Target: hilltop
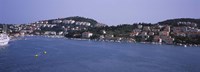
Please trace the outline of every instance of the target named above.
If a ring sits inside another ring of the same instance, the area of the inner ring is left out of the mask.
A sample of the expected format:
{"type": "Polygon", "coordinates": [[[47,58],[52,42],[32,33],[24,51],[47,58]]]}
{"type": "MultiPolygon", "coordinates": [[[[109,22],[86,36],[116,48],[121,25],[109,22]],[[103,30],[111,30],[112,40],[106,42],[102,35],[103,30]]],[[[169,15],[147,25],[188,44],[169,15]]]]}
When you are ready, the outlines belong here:
{"type": "Polygon", "coordinates": [[[42,20],[34,23],[38,23],[41,24],[39,23],[46,24],[69,24],[80,25],[84,25],[92,27],[101,26],[108,26],[106,24],[102,24],[97,21],[93,19],[84,17],[76,16],[71,16],[73,17],[60,18],[56,19],[42,20]]]}
{"type": "Polygon", "coordinates": [[[163,21],[157,23],[161,25],[166,25],[177,26],[181,26],[194,25],[196,24],[199,29],[200,27],[200,19],[188,18],[179,18],[175,19],[170,19],[163,21]]]}

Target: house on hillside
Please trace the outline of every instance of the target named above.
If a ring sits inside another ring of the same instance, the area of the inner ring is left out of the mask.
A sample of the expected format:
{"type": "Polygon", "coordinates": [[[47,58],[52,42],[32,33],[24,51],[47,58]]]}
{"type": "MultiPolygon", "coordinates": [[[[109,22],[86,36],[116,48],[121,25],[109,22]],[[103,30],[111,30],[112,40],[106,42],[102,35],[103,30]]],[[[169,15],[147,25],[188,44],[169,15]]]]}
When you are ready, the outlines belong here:
{"type": "Polygon", "coordinates": [[[161,36],[162,39],[164,43],[169,44],[173,44],[174,38],[171,38],[171,36],[161,36]]]}
{"type": "Polygon", "coordinates": [[[151,31],[150,27],[148,26],[144,26],[143,29],[143,31],[151,31]]]}
{"type": "Polygon", "coordinates": [[[82,38],[89,38],[94,35],[92,34],[94,33],[88,32],[83,32],[82,34],[82,38]]]}
{"type": "Polygon", "coordinates": [[[159,36],[169,36],[169,31],[161,31],[160,33],[159,31],[159,36]]]}
{"type": "Polygon", "coordinates": [[[130,37],[138,36],[139,32],[131,32],[130,35],[130,37]]]}
{"type": "Polygon", "coordinates": [[[153,42],[162,43],[162,38],[161,40],[160,36],[154,36],[153,41],[153,42]]]}

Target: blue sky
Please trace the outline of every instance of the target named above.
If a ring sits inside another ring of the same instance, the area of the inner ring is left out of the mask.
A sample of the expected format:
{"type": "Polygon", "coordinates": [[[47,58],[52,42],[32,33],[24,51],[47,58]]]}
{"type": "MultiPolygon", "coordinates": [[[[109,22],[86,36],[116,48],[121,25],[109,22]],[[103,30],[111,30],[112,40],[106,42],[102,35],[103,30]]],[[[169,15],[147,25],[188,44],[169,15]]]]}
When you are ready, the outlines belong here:
{"type": "Polygon", "coordinates": [[[200,18],[200,0],[0,0],[0,23],[15,23],[13,24],[29,23],[34,22],[39,20],[52,19],[65,17],[74,16],[81,16],[95,19],[100,22],[110,25],[114,25],[128,23],[143,22],[154,23],[168,19],[179,18],[200,18]]]}

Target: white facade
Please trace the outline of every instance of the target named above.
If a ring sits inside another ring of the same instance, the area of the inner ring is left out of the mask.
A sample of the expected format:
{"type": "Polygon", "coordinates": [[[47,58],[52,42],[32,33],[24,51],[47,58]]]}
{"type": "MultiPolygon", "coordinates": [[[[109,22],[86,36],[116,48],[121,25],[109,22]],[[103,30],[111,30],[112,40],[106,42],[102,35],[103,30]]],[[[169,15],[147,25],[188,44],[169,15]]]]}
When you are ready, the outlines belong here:
{"type": "Polygon", "coordinates": [[[82,32],[82,37],[85,38],[89,38],[94,34],[89,32],[84,32],[83,34],[82,32]]]}
{"type": "Polygon", "coordinates": [[[54,20],[53,23],[62,23],[62,20],[54,20]]]}
{"type": "Polygon", "coordinates": [[[10,39],[7,34],[0,34],[0,46],[2,46],[7,45],[10,39]]]}
{"type": "Polygon", "coordinates": [[[73,20],[64,20],[63,23],[68,24],[72,24],[76,22],[73,20]]]}

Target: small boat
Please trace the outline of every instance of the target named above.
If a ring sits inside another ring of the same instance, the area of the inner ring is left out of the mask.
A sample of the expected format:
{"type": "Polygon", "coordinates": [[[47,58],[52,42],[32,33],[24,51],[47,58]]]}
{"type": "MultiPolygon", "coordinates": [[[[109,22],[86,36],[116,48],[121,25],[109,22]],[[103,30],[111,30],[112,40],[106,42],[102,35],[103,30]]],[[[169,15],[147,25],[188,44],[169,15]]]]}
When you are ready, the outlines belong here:
{"type": "Polygon", "coordinates": [[[38,54],[36,54],[35,57],[38,57],[38,54]]]}
{"type": "Polygon", "coordinates": [[[48,52],[44,51],[43,53],[46,54],[48,52]]]}

